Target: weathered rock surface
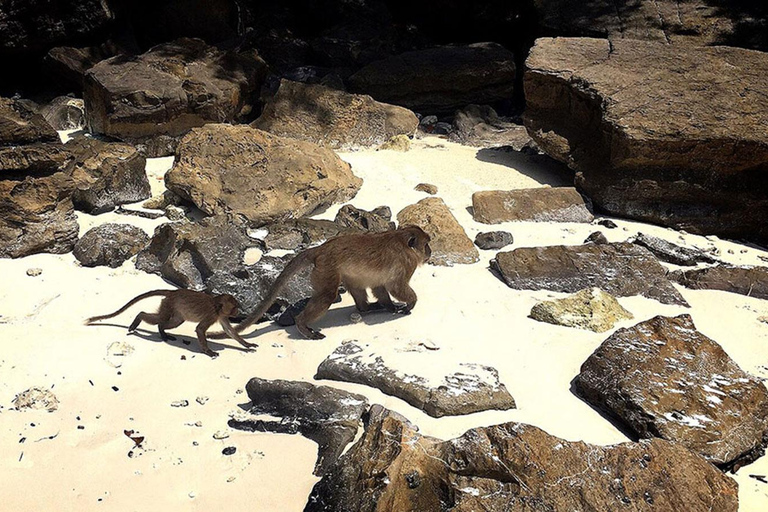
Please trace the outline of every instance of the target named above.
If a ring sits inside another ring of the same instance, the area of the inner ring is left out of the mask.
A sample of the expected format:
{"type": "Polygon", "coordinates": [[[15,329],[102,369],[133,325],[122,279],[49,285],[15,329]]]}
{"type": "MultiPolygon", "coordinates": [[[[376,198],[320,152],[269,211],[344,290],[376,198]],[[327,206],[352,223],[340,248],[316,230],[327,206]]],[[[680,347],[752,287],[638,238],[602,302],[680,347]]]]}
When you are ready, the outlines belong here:
{"type": "Polygon", "coordinates": [[[499,117],[495,110],[487,105],[470,105],[457,111],[452,122],[453,130],[450,135],[449,139],[462,144],[483,148],[510,147],[516,151],[520,151],[531,143],[531,139],[524,126],[513,123],[499,117]]]}
{"type": "Polygon", "coordinates": [[[300,251],[313,246],[321,244],[329,239],[342,234],[357,231],[343,227],[338,223],[322,219],[299,218],[270,224],[258,230],[251,230],[251,234],[262,239],[267,250],[289,250],[300,251]]]}
{"type": "Polygon", "coordinates": [[[737,238],[768,240],[768,181],[764,178],[768,168],[768,132],[753,127],[768,125],[768,54],[729,47],[693,48],[641,41],[576,38],[538,39],[527,60],[525,125],[536,143],[552,157],[568,164],[577,173],[576,184],[603,210],[614,215],[629,217],[697,233],[711,233],[737,238]]]}
{"type": "Polygon", "coordinates": [[[584,241],[585,244],[589,243],[600,244],[605,244],[609,243],[607,237],[600,231],[595,231],[588,236],[584,241]]]}
{"type": "Polygon", "coordinates": [[[135,226],[122,224],[106,223],[88,230],[75,244],[73,253],[76,259],[83,265],[88,267],[101,266],[108,266],[112,268],[117,268],[125,261],[135,255],[149,244],[150,238],[142,229],[135,226]]]}
{"type": "Polygon", "coordinates": [[[703,268],[671,272],[671,278],[686,287],[693,289],[709,289],[726,291],[763,299],[768,299],[768,267],[754,266],[733,266],[724,264],[703,268]]]}
{"type": "Polygon", "coordinates": [[[449,266],[456,264],[470,264],[479,261],[479,254],[477,249],[474,245],[442,199],[438,197],[428,197],[412,205],[407,206],[396,215],[399,226],[412,225],[420,227],[431,237],[430,245],[432,253],[429,263],[436,265],[449,266]]]}
{"type": "Polygon", "coordinates": [[[279,136],[295,138],[335,149],[353,149],[381,145],[396,135],[412,135],[420,123],[414,113],[402,107],[374,101],[370,96],[352,94],[322,86],[282,80],[276,95],[268,102],[259,118],[250,125],[256,128],[261,129],[279,136]]]}
{"type": "Polygon", "coordinates": [[[254,53],[236,54],[219,50],[198,39],[180,39],[173,42],[162,44],[137,57],[118,56],[98,63],[87,72],[84,93],[88,125],[92,132],[103,134],[140,145],[148,156],[162,156],[172,154],[179,137],[194,127],[209,123],[233,122],[250,109],[254,94],[260,87],[266,72],[266,64],[254,53]]]}
{"type": "Polygon", "coordinates": [[[279,380],[270,381],[252,377],[246,385],[246,391],[252,403],[251,414],[265,414],[283,418],[279,421],[255,420],[241,420],[233,419],[228,422],[231,427],[244,430],[295,434],[297,432],[318,443],[318,456],[314,471],[314,475],[322,475],[340,456],[347,444],[353,441],[359,428],[362,416],[368,408],[367,400],[363,396],[325,386],[316,386],[311,383],[279,380]]]}
{"type": "Polygon", "coordinates": [[[246,249],[259,246],[259,242],[247,236],[244,228],[236,224],[227,216],[218,216],[204,219],[197,223],[183,222],[163,224],[157,227],[149,245],[137,255],[136,267],[140,270],[161,275],[170,281],[184,288],[199,290],[205,289],[205,282],[216,271],[231,271],[242,266],[246,249]]]}
{"type": "Polygon", "coordinates": [[[512,234],[505,231],[493,231],[491,232],[477,233],[474,243],[481,249],[488,250],[500,249],[513,243],[514,239],[512,234]]]}
{"type": "Polygon", "coordinates": [[[590,206],[574,187],[538,188],[509,190],[481,191],[473,193],[472,198],[474,220],[488,224],[493,224],[510,221],[557,222],[591,222],[594,218],[589,210],[590,206]]]}
{"type": "Polygon", "coordinates": [[[348,204],[341,207],[336,216],[334,222],[342,227],[361,231],[374,232],[382,232],[395,229],[395,223],[386,218],[379,215],[374,212],[365,211],[348,204]]]}
{"type": "Polygon", "coordinates": [[[71,172],[76,188],[72,198],[76,209],[94,214],[110,210],[117,205],[136,202],[150,197],[150,185],[145,171],[146,159],[136,148],[126,143],[106,142],[88,137],[78,137],[68,142],[65,146],[75,157],[76,161],[71,172]]]}
{"type": "Polygon", "coordinates": [[[617,297],[641,295],[657,300],[662,303],[689,306],[685,300],[666,277],[666,270],[647,249],[625,242],[608,244],[589,244],[578,246],[556,246],[521,248],[506,252],[500,252],[491,262],[491,266],[511,288],[533,290],[543,289],[552,291],[573,293],[586,288],[597,287],[617,297]]]}
{"type": "Polygon", "coordinates": [[[406,152],[410,150],[411,146],[411,140],[408,135],[400,134],[392,137],[379,146],[376,150],[390,150],[395,151],[406,152]]]}
{"type": "Polygon", "coordinates": [[[374,62],[366,66],[349,78],[349,87],[354,92],[369,94],[377,100],[404,106],[420,113],[450,112],[469,104],[488,104],[511,98],[514,87],[515,67],[513,54],[498,44],[492,43],[477,43],[464,46],[448,46],[414,51],[374,62]]]}
{"type": "MultiPolygon", "coordinates": [[[[371,348],[362,346],[357,342],[347,342],[340,346],[320,364],[314,379],[327,379],[362,384],[376,388],[389,395],[395,396],[434,417],[468,414],[491,409],[504,410],[515,408],[515,401],[503,384],[499,382],[497,370],[491,367],[470,363],[461,363],[456,371],[436,380],[423,376],[406,373],[387,363],[384,356],[371,348]]],[[[429,354],[422,354],[423,363],[427,366],[434,364],[429,361],[429,354]]],[[[417,358],[418,354],[413,354],[412,358],[417,358]]]]}
{"type": "Polygon", "coordinates": [[[616,298],[598,288],[591,288],[582,290],[566,298],[540,302],[532,308],[529,316],[536,320],[557,325],[586,329],[598,332],[604,332],[613,328],[616,323],[623,320],[633,318],[632,314],[620,305],[616,298]]]}
{"type": "Polygon", "coordinates": [[[39,112],[50,125],[56,130],[73,130],[82,128],[85,123],[84,103],[82,99],[65,96],[60,96],[52,100],[40,108],[39,112]]]}
{"type": "Polygon", "coordinates": [[[405,418],[374,404],[366,417],[364,434],[323,476],[313,489],[304,512],[392,512],[448,510],[466,512],[482,510],[493,512],[511,511],[541,512],[585,510],[604,512],[628,509],[636,511],[683,510],[694,512],[735,512],[738,508],[738,484],[685,447],[659,439],[603,447],[560,439],[530,425],[511,423],[473,429],[456,439],[445,441],[421,435],[405,418]]]}
{"type": "Polygon", "coordinates": [[[616,331],[585,361],[574,383],[578,391],[594,406],[607,410],[621,419],[642,438],[659,437],[681,444],[700,454],[711,462],[722,467],[747,464],[763,455],[768,441],[768,391],[760,381],[741,370],[717,343],[697,331],[689,315],[682,315],[674,318],[658,316],[629,328],[616,331]]]}
{"type": "Polygon", "coordinates": [[[210,124],[193,130],[179,142],[174,165],[166,175],[166,186],[210,215],[233,213],[244,217],[256,226],[307,215],[319,208],[351,199],[362,185],[362,180],[353,175],[349,164],[343,161],[332,151],[308,142],[275,136],[263,131],[240,125],[210,124]]]}
{"type": "Polygon", "coordinates": [[[661,260],[670,263],[683,266],[694,266],[700,263],[716,263],[718,260],[702,250],[685,247],[672,243],[660,238],[638,233],[638,235],[628,240],[649,250],[661,260]]]}

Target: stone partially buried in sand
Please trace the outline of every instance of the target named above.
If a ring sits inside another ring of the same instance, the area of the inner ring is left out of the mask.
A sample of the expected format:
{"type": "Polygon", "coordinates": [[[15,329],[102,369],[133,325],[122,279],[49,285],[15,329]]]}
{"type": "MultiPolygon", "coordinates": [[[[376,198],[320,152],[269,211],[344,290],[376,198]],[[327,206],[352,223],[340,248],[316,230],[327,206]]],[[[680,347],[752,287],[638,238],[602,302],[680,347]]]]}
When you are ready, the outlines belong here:
{"type": "Polygon", "coordinates": [[[615,297],[597,288],[582,290],[568,297],[549,301],[545,301],[538,303],[532,308],[529,317],[539,321],[564,326],[591,330],[595,332],[604,332],[611,329],[619,321],[633,318],[632,314],[621,306],[615,297]]]}
{"type": "Polygon", "coordinates": [[[573,187],[543,187],[527,189],[486,191],[475,192],[472,196],[473,214],[474,220],[487,224],[494,224],[511,221],[554,222],[592,222],[593,218],[586,201],[573,187]]]}
{"type": "Polygon", "coordinates": [[[678,443],[700,454],[710,462],[724,468],[746,464],[763,455],[768,441],[768,392],[762,382],[743,371],[716,342],[697,331],[689,315],[682,315],[674,318],[658,316],[629,328],[617,330],[584,362],[574,384],[579,393],[592,405],[616,415],[642,438],[658,437],[678,443]]]}

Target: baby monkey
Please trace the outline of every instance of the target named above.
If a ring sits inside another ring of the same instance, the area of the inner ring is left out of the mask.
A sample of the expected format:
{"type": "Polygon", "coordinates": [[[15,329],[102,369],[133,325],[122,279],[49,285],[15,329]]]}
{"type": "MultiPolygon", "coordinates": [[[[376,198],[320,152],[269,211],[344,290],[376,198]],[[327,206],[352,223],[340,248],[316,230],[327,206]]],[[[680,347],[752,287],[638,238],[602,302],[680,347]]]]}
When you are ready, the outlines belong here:
{"type": "Polygon", "coordinates": [[[136,303],[146,298],[157,296],[164,296],[157,313],[140,312],[135,318],[128,328],[129,333],[134,331],[142,321],[153,325],[157,325],[160,336],[165,341],[177,339],[164,331],[177,327],[185,321],[197,322],[196,334],[203,353],[211,357],[219,355],[208,347],[206,332],[212,325],[218,321],[225,333],[247,348],[253,348],[259,345],[247,342],[235,331],[230,323],[228,318],[238,314],[238,301],[231,295],[226,294],[212,296],[203,292],[180,289],[178,290],[156,290],[144,293],[132,299],[120,309],[110,314],[88,318],[85,323],[89,325],[97,321],[114,317],[122,313],[136,303]]]}

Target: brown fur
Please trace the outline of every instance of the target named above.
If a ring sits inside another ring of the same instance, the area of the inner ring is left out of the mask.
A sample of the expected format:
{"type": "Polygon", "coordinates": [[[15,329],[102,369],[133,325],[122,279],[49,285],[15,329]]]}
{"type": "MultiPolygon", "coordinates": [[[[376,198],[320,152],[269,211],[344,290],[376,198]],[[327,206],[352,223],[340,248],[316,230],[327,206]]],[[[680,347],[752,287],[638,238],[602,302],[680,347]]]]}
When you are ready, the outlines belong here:
{"type": "Polygon", "coordinates": [[[238,304],[236,299],[228,294],[212,296],[202,292],[183,290],[155,290],[140,295],[132,299],[120,309],[111,314],[92,317],[86,320],[87,324],[117,316],[134,304],[146,298],[154,296],[164,296],[157,312],[153,314],[144,312],[139,313],[128,328],[128,332],[133,332],[142,321],[158,326],[158,330],[163,340],[176,340],[173,336],[166,333],[164,329],[171,329],[179,326],[185,321],[197,322],[196,334],[203,353],[213,357],[218,355],[207,346],[206,332],[211,326],[218,321],[224,330],[224,334],[231,337],[247,348],[252,348],[258,346],[244,340],[233,328],[227,318],[238,315],[238,304]]]}
{"type": "MultiPolygon", "coordinates": [[[[315,265],[310,277],[313,290],[313,295],[305,308],[296,318],[296,326],[303,336],[310,339],[320,339],[324,337],[319,331],[307,326],[323,316],[336,299],[341,283],[350,292],[359,311],[364,312],[374,309],[383,309],[404,314],[409,314],[417,302],[417,296],[409,284],[410,279],[417,267],[427,261],[432,253],[429,245],[430,237],[420,227],[410,226],[381,233],[367,233],[343,235],[329,240],[320,246],[302,252],[289,263],[278,277],[266,299],[235,329],[240,332],[261,318],[277,298],[280,291],[292,276],[308,265],[315,265]],[[378,300],[372,304],[367,301],[368,288],[378,300]],[[406,305],[397,305],[392,302],[390,295],[406,305]]],[[[211,333],[210,338],[222,338],[225,333],[211,333]]]]}

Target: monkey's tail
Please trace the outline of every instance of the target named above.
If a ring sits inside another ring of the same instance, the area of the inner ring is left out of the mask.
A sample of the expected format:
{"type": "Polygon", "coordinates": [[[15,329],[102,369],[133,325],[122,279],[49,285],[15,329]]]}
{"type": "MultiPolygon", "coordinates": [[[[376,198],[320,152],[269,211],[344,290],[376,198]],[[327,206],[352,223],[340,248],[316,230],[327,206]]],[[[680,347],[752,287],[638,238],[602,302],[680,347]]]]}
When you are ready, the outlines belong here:
{"type": "MultiPolygon", "coordinates": [[[[310,264],[314,263],[315,250],[309,249],[300,253],[289,262],[277,278],[272,287],[267,297],[258,305],[254,311],[235,327],[235,332],[240,333],[248,327],[260,319],[278,298],[280,292],[291,278],[305,267],[310,264]]],[[[206,334],[209,339],[223,339],[228,337],[227,333],[221,331],[206,334]]]]}
{"type": "Polygon", "coordinates": [[[105,315],[96,316],[86,319],[84,323],[88,325],[92,324],[93,322],[106,319],[111,318],[120,314],[136,303],[146,298],[154,296],[168,296],[175,290],[154,290],[142,294],[132,299],[121,308],[113,313],[105,315]]]}

